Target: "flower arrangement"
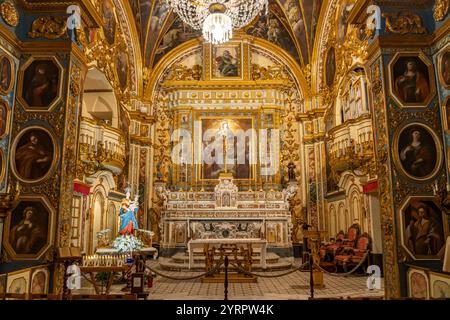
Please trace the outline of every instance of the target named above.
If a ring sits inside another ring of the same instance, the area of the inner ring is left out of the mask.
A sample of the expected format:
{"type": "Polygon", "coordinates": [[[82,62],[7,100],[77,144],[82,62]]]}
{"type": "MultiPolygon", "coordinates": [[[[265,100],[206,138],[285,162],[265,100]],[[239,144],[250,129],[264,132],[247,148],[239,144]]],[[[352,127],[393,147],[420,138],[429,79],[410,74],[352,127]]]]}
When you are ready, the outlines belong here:
{"type": "Polygon", "coordinates": [[[116,238],[111,246],[115,249],[119,251],[117,252],[123,253],[135,251],[137,251],[144,247],[144,245],[142,241],[132,235],[121,235],[116,238]]]}

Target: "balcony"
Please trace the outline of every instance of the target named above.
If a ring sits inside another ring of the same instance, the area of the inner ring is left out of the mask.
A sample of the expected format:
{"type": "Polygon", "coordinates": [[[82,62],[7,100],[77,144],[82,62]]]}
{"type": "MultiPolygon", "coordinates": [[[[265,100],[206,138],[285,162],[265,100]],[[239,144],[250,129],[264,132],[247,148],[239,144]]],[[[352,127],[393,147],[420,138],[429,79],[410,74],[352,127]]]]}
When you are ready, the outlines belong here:
{"type": "Polygon", "coordinates": [[[112,127],[104,122],[83,117],[81,122],[79,143],[80,147],[80,159],[86,169],[82,171],[87,175],[89,175],[99,170],[106,169],[112,171],[112,173],[116,175],[121,173],[125,165],[125,141],[122,132],[118,129],[112,127]]]}

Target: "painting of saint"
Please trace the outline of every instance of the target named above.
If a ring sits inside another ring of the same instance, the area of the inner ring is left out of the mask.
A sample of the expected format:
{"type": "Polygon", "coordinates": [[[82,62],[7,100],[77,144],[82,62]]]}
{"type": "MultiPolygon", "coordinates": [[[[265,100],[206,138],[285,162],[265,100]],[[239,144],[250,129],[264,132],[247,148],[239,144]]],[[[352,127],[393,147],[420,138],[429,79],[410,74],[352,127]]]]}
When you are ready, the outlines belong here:
{"type": "Polygon", "coordinates": [[[409,293],[410,297],[421,299],[425,299],[428,298],[428,282],[424,274],[417,272],[412,272],[410,276],[409,285],[409,293]]]}
{"type": "Polygon", "coordinates": [[[403,129],[399,136],[398,145],[398,154],[402,168],[406,173],[414,178],[419,179],[429,177],[434,172],[437,165],[438,153],[437,155],[438,149],[432,135],[427,128],[421,125],[415,124],[403,129]]]}
{"type": "MultiPolygon", "coordinates": [[[[446,130],[449,131],[450,131],[450,98],[447,98],[445,105],[445,114],[446,118],[445,120],[446,130]]],[[[1,133],[0,135],[1,137],[1,133]]]]}
{"type": "Polygon", "coordinates": [[[117,55],[116,65],[118,78],[120,86],[122,90],[126,88],[128,77],[128,58],[126,52],[122,51],[120,51],[117,55]]]}
{"type": "Polygon", "coordinates": [[[58,68],[53,60],[36,60],[27,67],[24,73],[22,97],[30,107],[49,107],[56,98],[58,94],[58,90],[60,81],[60,73],[58,68]]]}
{"type": "Polygon", "coordinates": [[[203,179],[217,179],[220,173],[225,172],[225,155],[226,157],[227,171],[233,174],[234,179],[251,179],[250,150],[250,137],[244,133],[252,127],[252,119],[222,119],[206,118],[202,120],[202,130],[203,156],[202,175],[203,179]],[[225,138],[226,140],[226,155],[225,154],[225,138]]]}
{"type": "Polygon", "coordinates": [[[445,87],[450,87],[450,51],[448,51],[443,54],[441,64],[441,74],[443,83],[445,87]]]}
{"type": "Polygon", "coordinates": [[[396,62],[393,68],[394,78],[393,88],[394,93],[400,101],[406,104],[411,104],[424,103],[429,98],[431,90],[430,81],[430,74],[427,66],[419,57],[401,57],[396,62]]]}
{"type": "Polygon", "coordinates": [[[12,81],[12,72],[13,68],[10,58],[9,60],[6,56],[2,56],[0,59],[0,91],[2,94],[6,94],[10,92],[12,81]]]}
{"type": "Polygon", "coordinates": [[[107,41],[110,45],[115,43],[114,42],[116,33],[116,28],[117,24],[114,12],[114,9],[112,4],[110,0],[104,0],[102,4],[103,19],[104,27],[104,34],[107,41]]]}
{"type": "Polygon", "coordinates": [[[8,112],[9,108],[7,106],[5,101],[1,100],[0,103],[0,137],[3,137],[5,134],[7,129],[8,121],[8,112]]]}
{"type": "Polygon", "coordinates": [[[404,243],[410,252],[417,258],[429,258],[437,255],[445,243],[443,219],[441,210],[437,207],[435,203],[428,198],[423,198],[417,197],[412,200],[404,211],[403,239],[404,243]]]}
{"type": "Polygon", "coordinates": [[[54,155],[55,152],[51,136],[47,132],[42,129],[35,128],[35,129],[28,130],[20,136],[15,148],[14,160],[16,172],[19,177],[25,180],[38,180],[44,177],[50,170],[54,155]]]}
{"type": "Polygon", "coordinates": [[[48,271],[46,270],[36,270],[33,274],[32,276],[30,292],[34,294],[43,294],[47,293],[47,287],[48,271]]]}
{"type": "Polygon", "coordinates": [[[333,46],[328,50],[326,58],[325,78],[327,86],[332,86],[334,82],[336,70],[335,50],[333,46]]]}
{"type": "Polygon", "coordinates": [[[31,255],[36,254],[47,244],[49,217],[49,213],[43,204],[38,201],[22,201],[13,211],[11,215],[11,219],[9,235],[9,243],[16,254],[22,254],[31,255]]]}
{"type": "Polygon", "coordinates": [[[241,76],[241,72],[240,68],[241,62],[241,50],[240,45],[229,45],[227,46],[213,46],[213,67],[214,65],[213,76],[216,78],[222,78],[231,77],[235,78],[241,76]]]}

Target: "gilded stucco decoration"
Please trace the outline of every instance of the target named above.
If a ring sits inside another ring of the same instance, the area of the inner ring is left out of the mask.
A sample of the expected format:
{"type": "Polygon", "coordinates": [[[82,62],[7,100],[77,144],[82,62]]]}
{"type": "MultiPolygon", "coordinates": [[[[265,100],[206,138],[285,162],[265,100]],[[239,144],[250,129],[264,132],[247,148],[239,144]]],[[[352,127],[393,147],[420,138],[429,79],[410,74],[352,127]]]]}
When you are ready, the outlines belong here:
{"type": "Polygon", "coordinates": [[[399,279],[399,272],[397,264],[397,250],[395,222],[392,193],[392,182],[390,174],[391,170],[389,133],[387,109],[385,103],[384,93],[385,87],[383,80],[383,63],[381,58],[376,58],[370,65],[370,72],[372,87],[373,106],[372,111],[374,122],[374,139],[377,162],[377,170],[381,216],[381,223],[383,235],[385,287],[386,297],[393,298],[400,296],[399,279]]]}
{"type": "Polygon", "coordinates": [[[450,6],[450,1],[448,0],[436,0],[435,3],[433,14],[435,21],[440,21],[444,20],[444,19],[448,13],[450,6]]]}
{"type": "Polygon", "coordinates": [[[410,11],[402,11],[395,13],[383,13],[382,17],[385,17],[386,21],[386,33],[405,34],[423,34],[427,32],[423,24],[422,19],[419,15],[414,13],[410,11]]]}
{"type": "Polygon", "coordinates": [[[10,1],[4,1],[0,6],[0,13],[3,19],[9,26],[16,27],[19,23],[19,15],[17,10],[13,3],[10,1]]]}
{"type": "Polygon", "coordinates": [[[30,32],[27,33],[30,38],[44,38],[52,40],[62,38],[68,38],[67,31],[67,17],[63,16],[42,16],[35,19],[32,24],[30,32]]]}

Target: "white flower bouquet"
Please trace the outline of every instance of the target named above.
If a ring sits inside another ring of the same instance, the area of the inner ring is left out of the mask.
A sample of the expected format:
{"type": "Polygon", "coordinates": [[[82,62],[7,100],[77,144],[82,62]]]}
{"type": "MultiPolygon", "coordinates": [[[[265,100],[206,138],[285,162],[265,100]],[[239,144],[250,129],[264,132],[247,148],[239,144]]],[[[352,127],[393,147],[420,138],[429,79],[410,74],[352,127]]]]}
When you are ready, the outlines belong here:
{"type": "Polygon", "coordinates": [[[132,235],[122,235],[117,237],[114,241],[112,245],[114,249],[118,250],[118,252],[123,253],[135,251],[137,251],[144,247],[144,245],[142,241],[132,235]]]}

